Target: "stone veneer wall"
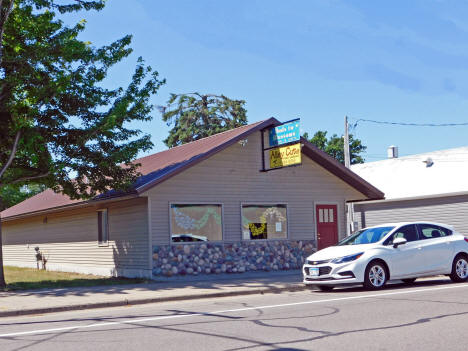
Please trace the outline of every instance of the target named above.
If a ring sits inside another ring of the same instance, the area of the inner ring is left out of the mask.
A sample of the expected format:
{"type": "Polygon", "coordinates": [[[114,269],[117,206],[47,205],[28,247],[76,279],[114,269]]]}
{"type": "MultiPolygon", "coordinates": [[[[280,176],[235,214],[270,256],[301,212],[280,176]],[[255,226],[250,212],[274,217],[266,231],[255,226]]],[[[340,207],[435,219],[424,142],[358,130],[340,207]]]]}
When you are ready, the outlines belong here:
{"type": "Polygon", "coordinates": [[[311,240],[294,241],[282,240],[272,241],[249,241],[229,243],[199,243],[164,245],[153,246],[153,276],[159,276],[188,275],[230,273],[240,273],[248,271],[275,271],[301,268],[306,258],[315,251],[315,242],[311,240]]]}

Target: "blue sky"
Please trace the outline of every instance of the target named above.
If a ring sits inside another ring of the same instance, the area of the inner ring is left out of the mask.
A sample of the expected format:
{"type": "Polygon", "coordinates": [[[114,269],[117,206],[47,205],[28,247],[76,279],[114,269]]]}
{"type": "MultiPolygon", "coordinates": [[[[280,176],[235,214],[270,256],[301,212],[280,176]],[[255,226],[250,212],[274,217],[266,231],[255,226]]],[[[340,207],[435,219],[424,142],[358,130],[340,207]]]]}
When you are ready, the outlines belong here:
{"type": "MultiPolygon", "coordinates": [[[[144,0],[108,0],[106,8],[100,12],[80,13],[66,19],[71,22],[84,18],[88,23],[82,38],[98,46],[132,33],[134,52],[130,58],[113,69],[106,84],[113,86],[127,84],[138,56],[142,56],[168,82],[153,99],[154,104],[163,105],[171,93],[197,92],[224,94],[229,97],[246,100],[249,123],[273,116],[283,121],[301,117],[302,131],[312,134],[319,129],[342,135],[344,115],[348,115],[352,122],[360,118],[411,123],[468,123],[468,3],[451,1],[400,1],[384,2],[362,1],[328,1],[182,0],[166,1],[144,0]]],[[[399,146],[401,155],[405,155],[467,145],[468,126],[443,128],[384,126],[361,122],[353,132],[368,148],[365,158],[368,162],[385,158],[387,147],[392,144],[399,146]]],[[[153,122],[137,125],[151,134],[155,146],[153,152],[165,149],[163,142],[169,130],[155,109],[153,122]]]]}

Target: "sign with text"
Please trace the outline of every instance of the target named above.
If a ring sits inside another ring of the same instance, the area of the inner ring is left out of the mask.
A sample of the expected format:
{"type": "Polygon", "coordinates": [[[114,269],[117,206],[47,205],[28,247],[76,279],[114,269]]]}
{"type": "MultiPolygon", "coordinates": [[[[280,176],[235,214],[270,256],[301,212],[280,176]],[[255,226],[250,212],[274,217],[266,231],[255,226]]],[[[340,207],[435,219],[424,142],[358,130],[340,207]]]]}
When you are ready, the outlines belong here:
{"type": "Polygon", "coordinates": [[[278,168],[288,166],[296,165],[301,163],[301,143],[276,148],[269,150],[270,168],[278,168]]]}
{"type": "Polygon", "coordinates": [[[269,129],[269,143],[270,147],[273,146],[277,146],[301,140],[300,139],[300,125],[299,120],[293,120],[295,121],[288,122],[276,127],[269,129]]]}

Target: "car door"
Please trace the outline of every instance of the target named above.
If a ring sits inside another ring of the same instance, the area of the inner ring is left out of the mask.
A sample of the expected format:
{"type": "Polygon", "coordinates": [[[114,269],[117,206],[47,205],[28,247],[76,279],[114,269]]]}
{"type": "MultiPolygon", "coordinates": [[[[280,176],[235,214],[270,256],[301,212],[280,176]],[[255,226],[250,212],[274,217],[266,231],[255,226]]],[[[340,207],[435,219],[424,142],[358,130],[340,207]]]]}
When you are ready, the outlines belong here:
{"type": "Polygon", "coordinates": [[[453,249],[451,242],[447,236],[451,235],[451,231],[449,229],[441,227],[437,225],[424,223],[417,224],[419,230],[421,239],[420,241],[421,255],[424,262],[423,269],[423,273],[432,273],[445,272],[450,269],[453,257],[453,249]]]}
{"type": "Polygon", "coordinates": [[[423,265],[419,240],[419,234],[416,225],[412,224],[408,225],[405,225],[396,230],[383,244],[389,247],[387,258],[391,276],[393,278],[405,277],[419,274],[421,272],[423,265]],[[398,246],[397,248],[393,248],[393,240],[398,237],[402,237],[406,239],[408,243],[398,246]]]}

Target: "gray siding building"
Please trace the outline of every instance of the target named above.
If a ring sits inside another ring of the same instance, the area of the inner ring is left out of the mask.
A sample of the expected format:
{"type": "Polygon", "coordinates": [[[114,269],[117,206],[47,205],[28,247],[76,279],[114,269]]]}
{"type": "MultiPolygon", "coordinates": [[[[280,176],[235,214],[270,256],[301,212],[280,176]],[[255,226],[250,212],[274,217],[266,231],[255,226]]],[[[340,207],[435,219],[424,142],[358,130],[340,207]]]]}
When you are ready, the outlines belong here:
{"type": "Polygon", "coordinates": [[[468,236],[468,182],[467,178],[468,170],[468,147],[457,148],[401,157],[351,166],[353,171],[380,189],[385,193],[385,200],[358,202],[354,204],[354,220],[360,228],[388,222],[411,221],[434,221],[454,226],[456,230],[468,236]]]}

